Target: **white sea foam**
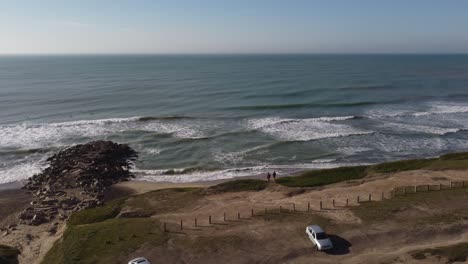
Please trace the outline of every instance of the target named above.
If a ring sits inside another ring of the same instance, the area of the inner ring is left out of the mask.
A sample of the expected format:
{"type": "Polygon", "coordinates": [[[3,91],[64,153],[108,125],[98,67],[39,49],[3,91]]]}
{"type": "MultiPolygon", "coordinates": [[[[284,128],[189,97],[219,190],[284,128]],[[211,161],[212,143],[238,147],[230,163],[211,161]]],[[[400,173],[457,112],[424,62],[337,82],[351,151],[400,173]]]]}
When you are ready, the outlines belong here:
{"type": "Polygon", "coordinates": [[[246,161],[245,160],[245,156],[249,154],[254,152],[258,155],[261,155],[262,153],[267,151],[267,148],[271,146],[271,144],[267,144],[263,145],[257,146],[244,150],[231,152],[225,152],[225,149],[219,148],[214,149],[213,152],[213,156],[215,161],[221,164],[228,166],[236,165],[241,164],[246,161]]]}
{"type": "Polygon", "coordinates": [[[6,183],[23,180],[28,178],[41,171],[45,166],[42,160],[41,161],[27,162],[20,162],[16,164],[3,168],[0,167],[0,184],[6,183]]]}
{"type": "Polygon", "coordinates": [[[348,166],[367,165],[364,163],[336,163],[331,160],[327,161],[323,160],[322,162],[316,162],[296,164],[286,165],[267,165],[259,166],[212,171],[196,171],[184,174],[180,174],[185,170],[181,169],[176,169],[172,170],[177,173],[169,176],[164,174],[169,170],[151,170],[133,169],[132,171],[136,176],[136,180],[140,180],[154,182],[172,182],[176,183],[187,182],[196,182],[211,181],[235,178],[237,177],[256,176],[260,176],[266,174],[267,171],[277,171],[279,175],[292,173],[303,170],[312,169],[322,169],[339,167],[344,166],[348,166]]]}
{"type": "Polygon", "coordinates": [[[4,125],[0,126],[0,147],[40,148],[46,146],[53,145],[58,146],[67,145],[62,141],[77,137],[103,137],[124,131],[134,130],[147,131],[165,134],[171,134],[179,138],[201,138],[205,136],[201,130],[202,128],[196,125],[164,120],[152,120],[148,122],[138,122],[139,117],[134,117],[130,118],[119,118],[92,120],[84,120],[55,123],[42,123],[38,124],[30,123],[25,123],[14,125],[4,125]]]}
{"type": "Polygon", "coordinates": [[[426,110],[415,109],[411,106],[403,106],[399,105],[387,106],[383,108],[369,110],[366,115],[373,118],[404,117],[407,116],[413,116],[417,117],[433,115],[455,114],[460,113],[468,113],[468,106],[467,104],[448,102],[431,102],[426,104],[426,110]]]}
{"type": "Polygon", "coordinates": [[[337,149],[338,152],[344,154],[348,156],[351,156],[355,154],[368,151],[372,151],[373,150],[372,148],[364,147],[341,147],[337,149]]]}
{"type": "Polygon", "coordinates": [[[385,126],[390,128],[395,131],[408,131],[419,132],[438,135],[445,135],[451,133],[455,133],[463,130],[459,128],[448,128],[432,126],[424,125],[409,124],[401,123],[386,123],[385,126]]]}
{"type": "Polygon", "coordinates": [[[145,148],[144,150],[145,152],[150,154],[153,155],[159,155],[161,153],[162,149],[152,148],[145,148]]]}
{"type": "Polygon", "coordinates": [[[341,121],[354,119],[357,117],[353,116],[342,116],[340,117],[327,117],[311,118],[318,121],[341,121]]]}
{"type": "MultiPolygon", "coordinates": [[[[228,179],[238,177],[251,176],[258,175],[265,171],[265,167],[254,167],[250,168],[246,168],[232,169],[213,171],[195,171],[190,173],[184,174],[164,175],[169,170],[147,170],[133,169],[132,172],[134,172],[137,180],[141,180],[155,182],[186,182],[209,181],[228,179]]],[[[184,169],[175,169],[174,171],[177,173],[181,173],[184,169]]]]}
{"type": "Polygon", "coordinates": [[[367,131],[355,128],[348,125],[334,123],[333,121],[346,120],[354,117],[313,118],[305,119],[289,119],[273,117],[268,118],[252,119],[248,121],[248,125],[251,129],[260,131],[286,141],[307,141],[319,139],[357,135],[361,135],[373,133],[372,131],[367,131]]]}
{"type": "Polygon", "coordinates": [[[464,113],[468,113],[468,105],[466,104],[454,103],[436,102],[432,102],[434,103],[430,103],[430,109],[427,111],[414,113],[413,115],[418,116],[426,115],[441,114],[449,114],[464,113]]]}
{"type": "Polygon", "coordinates": [[[317,160],[313,160],[312,163],[330,163],[336,161],[336,159],[315,159],[317,160]]]}

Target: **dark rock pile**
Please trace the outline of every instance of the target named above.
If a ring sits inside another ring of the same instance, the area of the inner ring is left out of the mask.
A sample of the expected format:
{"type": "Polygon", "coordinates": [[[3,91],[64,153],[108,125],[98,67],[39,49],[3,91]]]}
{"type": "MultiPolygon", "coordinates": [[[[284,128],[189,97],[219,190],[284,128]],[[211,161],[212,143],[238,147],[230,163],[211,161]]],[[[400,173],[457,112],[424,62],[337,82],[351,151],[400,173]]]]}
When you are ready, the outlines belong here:
{"type": "Polygon", "coordinates": [[[68,218],[71,212],[93,207],[101,204],[106,187],[118,182],[127,180],[133,176],[129,170],[131,164],[137,157],[136,152],[127,145],[114,143],[110,141],[96,141],[85,144],[74,146],[56,153],[47,160],[50,165],[46,169],[30,178],[23,188],[31,192],[35,198],[30,207],[21,212],[19,216],[21,223],[32,225],[37,225],[48,222],[56,218],[63,220],[68,218]]]}

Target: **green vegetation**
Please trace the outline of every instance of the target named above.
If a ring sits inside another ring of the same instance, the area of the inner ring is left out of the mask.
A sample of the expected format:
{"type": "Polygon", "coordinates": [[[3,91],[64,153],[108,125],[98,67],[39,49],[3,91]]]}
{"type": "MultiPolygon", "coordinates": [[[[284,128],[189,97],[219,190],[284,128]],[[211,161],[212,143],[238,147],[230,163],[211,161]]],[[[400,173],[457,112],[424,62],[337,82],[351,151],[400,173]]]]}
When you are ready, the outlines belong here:
{"type": "Polygon", "coordinates": [[[213,186],[209,188],[209,191],[216,193],[230,192],[253,191],[259,191],[265,189],[267,185],[267,182],[262,180],[254,179],[240,179],[242,180],[237,180],[226,182],[213,186]]]}
{"type": "Polygon", "coordinates": [[[321,186],[338,182],[343,181],[363,178],[369,175],[380,173],[394,173],[398,172],[423,169],[428,170],[445,170],[450,169],[457,170],[468,169],[468,153],[455,153],[444,155],[438,158],[428,159],[419,159],[390,162],[367,166],[347,167],[309,171],[305,172],[298,176],[290,177],[284,177],[277,180],[278,183],[289,187],[310,187],[321,186]]]}
{"type": "Polygon", "coordinates": [[[428,166],[433,163],[435,159],[417,159],[413,160],[404,160],[392,162],[383,163],[374,165],[368,167],[368,173],[393,173],[403,171],[415,170],[422,169],[428,166]]]}
{"type": "Polygon", "coordinates": [[[83,264],[90,263],[96,264],[101,263],[117,263],[116,259],[137,249],[144,245],[156,246],[161,245],[166,241],[166,234],[161,230],[159,222],[150,218],[142,218],[126,219],[120,218],[92,224],[68,227],[61,240],[56,242],[53,247],[46,255],[42,263],[46,264],[53,263],[72,264],[79,263],[83,264]]]}
{"type": "Polygon", "coordinates": [[[3,245],[0,245],[0,263],[5,264],[14,264],[18,263],[17,257],[20,253],[18,249],[3,245]]]}
{"type": "Polygon", "coordinates": [[[285,177],[277,179],[276,182],[283,185],[290,187],[307,187],[320,186],[348,180],[364,178],[366,175],[367,166],[358,166],[356,167],[342,167],[338,168],[328,169],[309,171],[305,172],[298,176],[294,177],[285,177]]]}
{"type": "Polygon", "coordinates": [[[114,218],[118,215],[125,200],[125,198],[121,198],[123,199],[119,199],[109,202],[103,206],[85,210],[80,211],[72,214],[69,220],[68,225],[79,225],[95,223],[103,221],[114,218]]]}
{"type": "Polygon", "coordinates": [[[428,224],[453,223],[468,218],[468,205],[465,203],[468,198],[468,192],[464,189],[449,189],[440,191],[421,192],[405,195],[407,196],[397,196],[383,201],[369,202],[362,203],[358,206],[350,208],[356,216],[367,223],[374,223],[383,222],[387,220],[397,220],[401,218],[402,223],[411,223],[415,225],[428,224]]]}
{"type": "Polygon", "coordinates": [[[456,262],[465,262],[468,258],[468,243],[461,243],[453,245],[444,247],[439,247],[435,248],[416,251],[411,254],[413,258],[418,260],[425,259],[427,255],[447,258],[449,263],[456,262]]]}
{"type": "Polygon", "coordinates": [[[157,246],[163,244],[167,238],[167,234],[162,231],[157,220],[147,217],[157,213],[172,212],[193,204],[198,198],[202,197],[201,189],[195,188],[173,188],[153,191],[140,195],[123,198],[112,201],[103,206],[85,210],[72,214],[62,240],[55,243],[53,247],[47,254],[42,263],[62,263],[66,264],[83,263],[116,263],[116,259],[120,256],[124,256],[144,245],[157,246]],[[114,218],[120,214],[120,218],[114,218]],[[144,216],[138,213],[143,212],[144,216]]]}

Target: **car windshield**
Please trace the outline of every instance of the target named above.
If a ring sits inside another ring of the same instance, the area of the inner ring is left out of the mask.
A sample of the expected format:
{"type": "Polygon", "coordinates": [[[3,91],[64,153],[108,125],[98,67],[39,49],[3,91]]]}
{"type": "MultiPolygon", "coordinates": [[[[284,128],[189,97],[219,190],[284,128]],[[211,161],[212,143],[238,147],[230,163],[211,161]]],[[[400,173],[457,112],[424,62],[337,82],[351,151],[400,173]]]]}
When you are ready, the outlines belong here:
{"type": "Polygon", "coordinates": [[[325,234],[327,233],[322,232],[321,233],[317,233],[316,236],[316,238],[319,240],[326,239],[329,237],[325,234]]]}

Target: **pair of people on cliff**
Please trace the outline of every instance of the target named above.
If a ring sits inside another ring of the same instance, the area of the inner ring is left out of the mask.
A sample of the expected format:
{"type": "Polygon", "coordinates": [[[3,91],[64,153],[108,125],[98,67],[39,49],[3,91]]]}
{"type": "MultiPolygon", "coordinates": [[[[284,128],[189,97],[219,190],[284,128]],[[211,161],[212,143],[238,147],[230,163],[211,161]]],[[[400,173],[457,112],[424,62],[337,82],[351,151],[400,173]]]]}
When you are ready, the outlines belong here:
{"type": "Polygon", "coordinates": [[[269,183],[271,177],[273,177],[273,180],[276,181],[276,174],[277,176],[276,171],[274,171],[273,174],[270,174],[270,172],[267,173],[267,179],[269,183]]]}

